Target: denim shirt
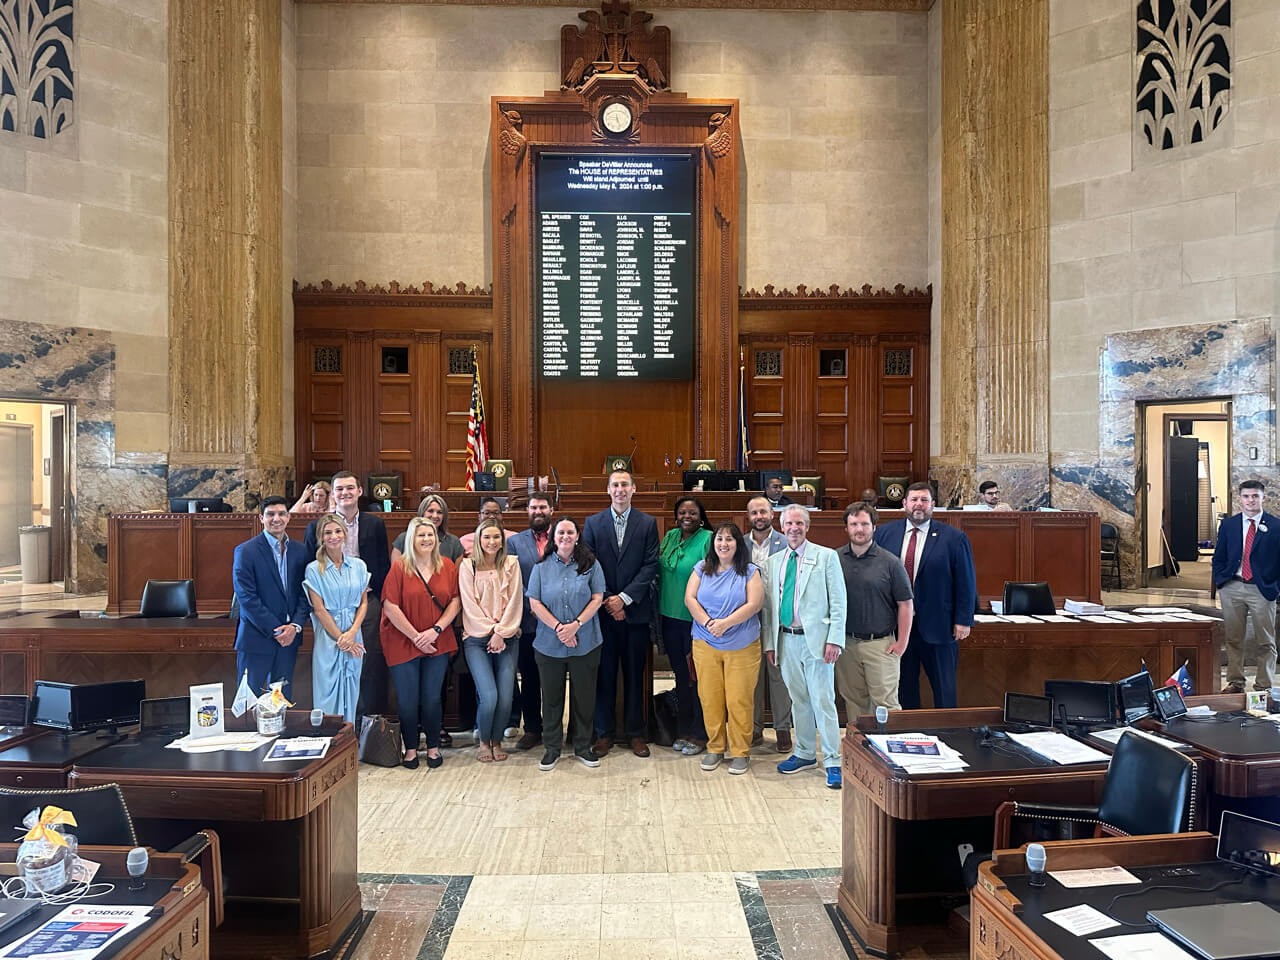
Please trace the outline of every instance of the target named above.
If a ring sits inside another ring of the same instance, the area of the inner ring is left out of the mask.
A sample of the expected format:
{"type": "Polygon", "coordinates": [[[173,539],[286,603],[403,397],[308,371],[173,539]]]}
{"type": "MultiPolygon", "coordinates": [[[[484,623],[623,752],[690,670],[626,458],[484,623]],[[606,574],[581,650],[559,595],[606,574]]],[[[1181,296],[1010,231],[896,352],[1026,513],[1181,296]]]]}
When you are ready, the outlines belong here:
{"type": "MultiPolygon", "coordinates": [[[[533,565],[525,595],[541,602],[559,622],[564,623],[578,618],[590,601],[593,593],[605,593],[605,578],[599,562],[595,560],[589,572],[578,574],[576,562],[565,563],[554,553],[548,558],[533,565]]],[[[588,654],[602,643],[602,636],[597,617],[593,616],[582,622],[577,633],[577,647],[569,648],[559,639],[554,629],[538,620],[533,644],[535,650],[549,657],[564,658],[588,654]]]]}

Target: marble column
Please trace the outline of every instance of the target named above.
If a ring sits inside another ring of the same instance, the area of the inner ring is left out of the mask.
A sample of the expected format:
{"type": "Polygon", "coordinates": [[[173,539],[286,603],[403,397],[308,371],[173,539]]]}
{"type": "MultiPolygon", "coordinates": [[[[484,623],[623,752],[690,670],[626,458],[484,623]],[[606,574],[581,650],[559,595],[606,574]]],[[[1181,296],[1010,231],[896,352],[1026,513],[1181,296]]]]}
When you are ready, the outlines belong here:
{"type": "Polygon", "coordinates": [[[282,196],[281,25],[280,0],[171,0],[169,7],[169,240],[170,448],[169,493],[173,496],[225,496],[235,507],[253,506],[258,495],[283,492],[288,463],[283,446],[284,345],[282,341],[282,196]]]}
{"type": "Polygon", "coordinates": [[[1047,0],[945,0],[942,13],[942,263],[940,351],[941,441],[930,466],[942,501],[973,502],[978,481],[998,478],[1007,501],[1018,507],[1047,503],[1049,487],[1048,446],[1048,5],[1047,0]]]}

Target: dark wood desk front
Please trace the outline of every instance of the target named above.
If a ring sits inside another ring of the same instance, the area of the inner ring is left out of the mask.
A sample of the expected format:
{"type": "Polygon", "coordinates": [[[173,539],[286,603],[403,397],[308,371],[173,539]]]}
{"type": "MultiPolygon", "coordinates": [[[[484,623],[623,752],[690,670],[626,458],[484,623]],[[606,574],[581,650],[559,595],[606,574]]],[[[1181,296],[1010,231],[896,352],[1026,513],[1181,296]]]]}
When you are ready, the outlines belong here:
{"type": "MultiPolygon", "coordinates": [[[[351,726],[328,716],[320,734],[335,736],[327,754],[322,760],[263,763],[264,751],[190,754],[164,748],[173,735],[138,735],[77,760],[68,779],[73,788],[119,783],[142,841],[165,850],[201,827],[214,827],[222,842],[226,905],[224,924],[214,933],[214,953],[220,957],[310,957],[327,952],[339,943],[360,914],[361,901],[357,880],[357,741],[351,726]]],[[[289,711],[286,736],[312,735],[307,711],[289,711]]]]}
{"type": "Polygon", "coordinates": [[[1205,832],[1179,834],[1051,842],[1044,843],[1049,871],[1122,866],[1143,881],[1142,887],[1133,885],[1067,889],[1049,876],[1043,889],[1028,886],[1025,849],[997,851],[992,860],[980,866],[977,885],[971,891],[970,940],[973,960],[1007,960],[1014,957],[1041,960],[1094,960],[1103,955],[1088,940],[1157,930],[1144,922],[1147,910],[1240,900],[1275,900],[1280,894],[1280,880],[1250,877],[1237,868],[1216,859],[1216,838],[1205,832]],[[1081,938],[1044,918],[1045,913],[1086,904],[1131,926],[1115,926],[1081,938]],[[1196,872],[1192,879],[1170,881],[1165,875],[1172,867],[1188,867],[1196,872]]]}
{"type": "MultiPolygon", "coordinates": [[[[198,610],[203,614],[222,614],[229,609],[232,596],[232,559],[235,546],[262,531],[257,514],[118,514],[108,520],[108,613],[115,615],[136,613],[147,579],[194,579],[198,610]]],[[[979,600],[1002,599],[1005,581],[1048,581],[1055,598],[1101,600],[1099,517],[1094,513],[936,511],[933,519],[963,529],[972,544],[977,571],[979,600]]],[[[810,540],[835,548],[848,542],[841,511],[822,511],[811,514],[810,540]]],[[[581,519],[607,506],[607,499],[594,497],[576,507],[562,501],[559,512],[581,519]]],[[[414,512],[394,512],[381,515],[390,540],[404,532],[414,512]]],[[[664,502],[644,505],[637,494],[636,507],[653,512],[663,533],[675,522],[664,502]]],[[[475,514],[461,513],[450,517],[450,530],[459,536],[469,531],[475,514]]],[[[713,525],[723,520],[745,525],[744,510],[711,511],[709,517],[713,525]]],[[[290,522],[289,535],[301,541],[310,515],[296,515],[290,522]]],[[[513,531],[526,527],[527,517],[521,512],[504,513],[504,525],[513,531]]],[[[881,523],[903,516],[901,511],[881,511],[881,523]]]]}
{"type": "Polygon", "coordinates": [[[842,871],[837,903],[847,921],[871,949],[892,954],[901,949],[907,923],[934,918],[929,912],[938,898],[964,892],[956,850],[958,842],[970,842],[979,850],[991,841],[995,808],[1004,801],[1015,800],[1090,804],[1099,801],[1106,764],[1057,765],[979,747],[973,727],[1001,725],[1002,709],[977,709],[903,711],[890,713],[886,731],[935,733],[961,753],[970,766],[962,772],[912,776],[891,765],[866,739],[865,732],[877,732],[873,718],[860,718],[858,727],[848,726],[842,746],[842,766],[845,785],[842,797],[842,871]]]}
{"type": "MultiPolygon", "coordinates": [[[[199,870],[195,865],[183,862],[180,855],[150,851],[145,889],[130,892],[126,860],[129,847],[80,846],[81,857],[101,864],[95,881],[112,883],[115,889],[105,896],[89,902],[106,906],[136,906],[153,905],[162,912],[137,929],[124,935],[118,944],[110,943],[100,956],[108,960],[208,960],[210,939],[209,894],[202,884],[199,870]]],[[[60,905],[46,905],[0,934],[0,947],[14,943],[57,915],[64,907],[60,905]]],[[[18,847],[15,843],[0,844],[0,861],[12,868],[18,847]]]]}

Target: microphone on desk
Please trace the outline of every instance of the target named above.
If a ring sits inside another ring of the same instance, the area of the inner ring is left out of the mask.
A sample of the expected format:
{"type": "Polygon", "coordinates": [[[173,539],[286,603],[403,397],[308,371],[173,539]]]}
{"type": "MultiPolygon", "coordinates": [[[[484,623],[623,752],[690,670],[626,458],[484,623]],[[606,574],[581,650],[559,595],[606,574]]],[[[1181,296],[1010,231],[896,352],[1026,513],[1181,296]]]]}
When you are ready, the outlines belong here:
{"type": "Polygon", "coordinates": [[[131,879],[128,888],[131,892],[144,890],[146,885],[145,876],[149,863],[149,856],[146,849],[142,847],[135,847],[128,852],[126,860],[126,868],[131,879]]]}
{"type": "Polygon", "coordinates": [[[1029,885],[1033,887],[1045,887],[1045,880],[1046,852],[1044,846],[1039,843],[1032,843],[1027,846],[1025,858],[1029,874],[1029,885]]]}
{"type": "Polygon", "coordinates": [[[878,733],[884,734],[889,711],[887,707],[878,705],[875,709],[875,716],[878,726],[878,733]]]}

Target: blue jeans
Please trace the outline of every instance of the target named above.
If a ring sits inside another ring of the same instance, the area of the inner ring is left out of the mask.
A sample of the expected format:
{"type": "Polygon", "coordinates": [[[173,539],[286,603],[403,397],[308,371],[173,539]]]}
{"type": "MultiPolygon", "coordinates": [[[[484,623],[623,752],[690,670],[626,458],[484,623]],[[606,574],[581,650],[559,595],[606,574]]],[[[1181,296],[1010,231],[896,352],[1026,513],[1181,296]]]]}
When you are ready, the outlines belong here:
{"type": "Polygon", "coordinates": [[[442,689],[450,658],[446,653],[433,656],[417,657],[407,662],[389,667],[397,696],[403,738],[406,750],[418,750],[420,731],[425,731],[428,748],[439,748],[443,713],[442,689]]]}
{"type": "Polygon", "coordinates": [[[477,697],[477,711],[476,724],[481,742],[500,743],[511,711],[519,646],[518,638],[507,639],[505,650],[499,654],[488,653],[489,637],[468,637],[464,639],[463,652],[475,685],[477,697]]]}

